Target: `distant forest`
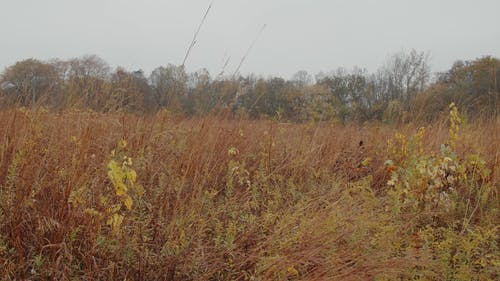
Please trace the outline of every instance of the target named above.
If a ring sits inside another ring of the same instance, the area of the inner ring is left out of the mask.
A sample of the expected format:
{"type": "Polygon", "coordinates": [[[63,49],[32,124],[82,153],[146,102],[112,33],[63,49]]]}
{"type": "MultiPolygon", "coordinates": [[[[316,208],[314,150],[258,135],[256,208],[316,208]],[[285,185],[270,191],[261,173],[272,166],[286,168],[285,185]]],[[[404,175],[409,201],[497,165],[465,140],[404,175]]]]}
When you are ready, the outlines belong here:
{"type": "Polygon", "coordinates": [[[51,111],[78,110],[89,110],[99,112],[130,112],[147,115],[162,110],[189,116],[201,116],[215,112],[228,112],[253,118],[270,118],[278,120],[300,122],[317,121],[360,122],[376,120],[386,122],[406,122],[412,120],[430,121],[440,117],[452,101],[471,119],[498,117],[500,109],[500,59],[488,56],[469,61],[456,61],[447,72],[432,74],[429,64],[429,57],[425,52],[412,51],[393,54],[374,74],[358,67],[350,70],[341,68],[334,71],[313,76],[305,71],[299,71],[289,80],[278,77],[264,77],[253,75],[226,75],[222,72],[214,77],[206,70],[188,73],[183,66],[169,65],[156,68],[148,75],[141,71],[130,71],[120,67],[113,70],[104,60],[94,55],[85,56],[68,60],[49,60],[25,59],[5,68],[0,77],[0,107],[4,109],[19,106],[44,108],[51,111]]]}

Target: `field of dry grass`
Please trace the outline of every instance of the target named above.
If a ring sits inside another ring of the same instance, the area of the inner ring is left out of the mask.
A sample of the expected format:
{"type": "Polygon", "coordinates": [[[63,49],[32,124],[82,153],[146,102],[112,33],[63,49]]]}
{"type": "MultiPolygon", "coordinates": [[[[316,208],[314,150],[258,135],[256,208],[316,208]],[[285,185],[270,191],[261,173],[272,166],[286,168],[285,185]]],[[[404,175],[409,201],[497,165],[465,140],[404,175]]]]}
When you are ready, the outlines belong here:
{"type": "Polygon", "coordinates": [[[375,124],[345,126],[329,123],[289,124],[270,121],[242,120],[218,116],[199,118],[180,118],[164,112],[145,117],[128,114],[103,114],[87,112],[50,113],[41,111],[9,110],[0,113],[0,275],[5,280],[281,280],[493,280],[500,277],[500,193],[500,121],[458,125],[450,131],[448,119],[430,125],[424,130],[415,125],[392,126],[375,124]]]}

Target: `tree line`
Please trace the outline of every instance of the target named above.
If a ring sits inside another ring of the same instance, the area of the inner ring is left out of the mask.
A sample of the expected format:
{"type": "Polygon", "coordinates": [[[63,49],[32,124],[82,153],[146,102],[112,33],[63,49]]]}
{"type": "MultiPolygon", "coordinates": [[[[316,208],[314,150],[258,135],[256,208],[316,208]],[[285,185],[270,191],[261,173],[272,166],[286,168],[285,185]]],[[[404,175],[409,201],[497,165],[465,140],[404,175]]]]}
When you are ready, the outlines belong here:
{"type": "Polygon", "coordinates": [[[5,109],[13,106],[42,107],[52,110],[81,109],[102,112],[127,112],[148,113],[165,110],[190,116],[201,116],[220,110],[246,115],[252,118],[271,118],[298,122],[335,120],[341,122],[380,120],[386,122],[403,122],[417,118],[429,121],[439,117],[451,102],[455,102],[470,118],[487,118],[499,116],[500,108],[500,59],[487,56],[470,61],[456,61],[449,70],[442,73],[431,73],[428,53],[413,51],[393,54],[374,74],[360,68],[348,70],[341,68],[334,71],[313,76],[304,71],[299,71],[289,79],[278,77],[264,77],[253,75],[225,77],[221,75],[214,77],[205,69],[189,73],[183,67],[170,64],[156,68],[147,77],[143,71],[129,71],[120,67],[113,69],[102,59],[94,55],[85,56],[68,60],[57,60],[43,61],[35,59],[25,59],[5,68],[0,77],[0,106],[5,109]]]}

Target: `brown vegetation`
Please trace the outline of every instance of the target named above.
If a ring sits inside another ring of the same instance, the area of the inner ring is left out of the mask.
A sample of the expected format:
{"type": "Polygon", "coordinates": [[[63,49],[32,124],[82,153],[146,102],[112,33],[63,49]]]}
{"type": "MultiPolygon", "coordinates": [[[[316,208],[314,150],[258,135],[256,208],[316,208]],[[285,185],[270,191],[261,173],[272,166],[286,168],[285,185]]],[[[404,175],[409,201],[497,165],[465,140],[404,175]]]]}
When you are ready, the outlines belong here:
{"type": "Polygon", "coordinates": [[[201,118],[180,118],[161,110],[152,116],[71,111],[61,113],[16,109],[0,112],[0,275],[6,280],[14,279],[189,280],[490,280],[499,278],[500,254],[499,248],[500,126],[499,120],[462,125],[452,107],[451,131],[448,120],[436,121],[424,131],[413,125],[390,126],[373,123],[362,126],[341,126],[337,122],[297,124],[209,116],[201,118]]]}
{"type": "Polygon", "coordinates": [[[273,119],[296,122],[321,121],[354,122],[381,121],[387,123],[407,122],[411,120],[424,120],[429,122],[440,119],[450,103],[455,102],[471,120],[496,118],[500,112],[500,60],[492,57],[485,57],[470,61],[458,61],[448,71],[432,76],[426,53],[411,51],[398,53],[389,58],[386,64],[373,73],[360,69],[347,70],[343,69],[316,75],[315,79],[305,71],[300,71],[290,79],[275,77],[264,78],[254,75],[225,77],[221,75],[214,77],[205,69],[189,74],[183,66],[168,65],[155,68],[148,77],[143,71],[128,71],[122,68],[112,69],[105,61],[95,56],[86,56],[65,61],[60,60],[44,61],[29,59],[18,62],[6,68],[0,76],[0,109],[21,107],[42,108],[57,112],[68,109],[91,110],[98,112],[126,112],[140,114],[152,114],[164,109],[189,116],[205,116],[214,112],[230,110],[235,113],[244,114],[254,119],[273,119]]]}

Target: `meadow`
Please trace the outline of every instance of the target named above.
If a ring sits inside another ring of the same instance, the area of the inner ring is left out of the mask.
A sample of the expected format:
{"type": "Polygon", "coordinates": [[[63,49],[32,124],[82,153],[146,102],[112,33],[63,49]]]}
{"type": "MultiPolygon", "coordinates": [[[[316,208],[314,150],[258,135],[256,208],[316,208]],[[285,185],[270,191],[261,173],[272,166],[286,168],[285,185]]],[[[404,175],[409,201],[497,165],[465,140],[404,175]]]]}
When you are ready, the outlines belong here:
{"type": "Polygon", "coordinates": [[[254,120],[221,114],[201,117],[184,117],[163,110],[148,116],[130,113],[99,113],[82,110],[67,110],[59,112],[19,108],[3,110],[0,114],[0,273],[2,280],[498,280],[500,276],[500,119],[467,122],[452,104],[448,116],[425,124],[384,124],[380,122],[345,124],[331,121],[321,122],[288,123],[277,120],[254,120]]]}

